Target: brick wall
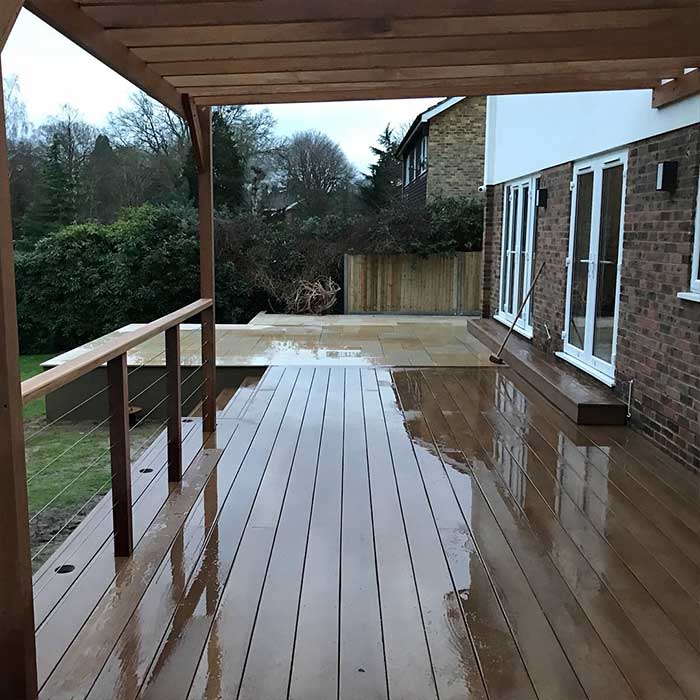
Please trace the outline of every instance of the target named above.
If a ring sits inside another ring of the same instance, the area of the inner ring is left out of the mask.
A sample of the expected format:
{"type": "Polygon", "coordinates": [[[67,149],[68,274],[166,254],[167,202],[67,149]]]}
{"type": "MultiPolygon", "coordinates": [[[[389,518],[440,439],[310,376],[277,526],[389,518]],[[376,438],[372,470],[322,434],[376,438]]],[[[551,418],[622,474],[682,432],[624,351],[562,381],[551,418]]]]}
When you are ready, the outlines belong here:
{"type": "Polygon", "coordinates": [[[428,148],[428,181],[427,198],[457,196],[479,197],[478,187],[483,184],[486,114],[486,97],[474,97],[465,99],[431,120],[429,129],[428,148]]]}
{"type": "MultiPolygon", "coordinates": [[[[700,157],[700,126],[691,126],[629,145],[615,389],[620,398],[626,401],[630,378],[635,380],[632,423],[675,459],[700,471],[700,303],[678,299],[677,292],[688,290],[692,255],[700,157]],[[657,163],[666,160],[679,161],[679,185],[673,194],[654,191],[657,163]]],[[[541,172],[540,186],[548,189],[548,207],[538,210],[535,267],[544,259],[548,266],[533,298],[534,345],[550,353],[561,349],[566,297],[566,258],[568,249],[571,197],[569,186],[574,164],[568,163],[541,172]],[[547,340],[545,322],[552,337],[547,340]]],[[[503,185],[488,188],[485,219],[483,315],[492,315],[498,309],[503,196],[503,185]]]]}
{"type": "Polygon", "coordinates": [[[696,125],[633,144],[629,149],[617,359],[618,393],[626,394],[629,379],[635,379],[633,421],[670,455],[700,471],[700,303],[678,299],[677,293],[689,289],[700,156],[700,126],[696,125]],[[678,188],[672,194],[655,191],[656,168],[659,161],[678,160],[678,188]]]}

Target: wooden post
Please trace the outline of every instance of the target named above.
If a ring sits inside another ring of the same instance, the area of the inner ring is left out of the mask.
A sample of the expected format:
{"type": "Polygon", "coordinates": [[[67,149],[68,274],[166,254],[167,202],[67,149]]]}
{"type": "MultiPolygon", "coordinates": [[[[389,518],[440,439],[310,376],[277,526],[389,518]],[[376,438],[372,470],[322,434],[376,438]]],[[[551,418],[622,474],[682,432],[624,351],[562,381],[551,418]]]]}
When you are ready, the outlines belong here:
{"type": "Polygon", "coordinates": [[[23,412],[20,381],[12,225],[10,206],[9,171],[2,89],[2,71],[0,65],[0,534],[0,650],[0,674],[3,696],[20,700],[34,700],[37,696],[37,678],[32,587],[32,577],[23,428],[23,412]]]}
{"type": "MultiPolygon", "coordinates": [[[[200,254],[200,297],[215,300],[215,272],[213,216],[213,169],[211,108],[197,108],[197,118],[200,126],[202,166],[198,174],[200,254]]],[[[201,330],[203,377],[203,401],[202,410],[204,431],[205,435],[214,433],[216,429],[216,336],[214,305],[201,313],[201,330]]]]}
{"type": "Polygon", "coordinates": [[[166,354],[167,390],[168,394],[167,405],[168,463],[168,477],[170,482],[179,482],[182,478],[182,437],[181,414],[181,376],[180,353],[180,328],[178,324],[165,332],[166,354]]]}
{"type": "Polygon", "coordinates": [[[126,359],[126,352],[107,363],[109,403],[113,516],[115,556],[131,556],[133,549],[132,501],[131,494],[131,467],[128,404],[128,376],[126,359]]]}

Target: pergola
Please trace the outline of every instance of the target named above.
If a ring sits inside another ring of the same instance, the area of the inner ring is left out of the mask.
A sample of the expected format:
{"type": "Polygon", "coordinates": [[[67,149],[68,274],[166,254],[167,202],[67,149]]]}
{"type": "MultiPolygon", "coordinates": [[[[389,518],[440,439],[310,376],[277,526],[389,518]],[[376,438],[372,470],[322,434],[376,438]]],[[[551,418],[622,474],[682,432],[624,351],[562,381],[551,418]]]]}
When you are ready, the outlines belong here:
{"type": "MultiPolygon", "coordinates": [[[[660,107],[700,90],[700,71],[685,71],[700,64],[700,0],[535,0],[525,3],[508,0],[229,0],[25,0],[2,0],[0,7],[0,49],[23,5],[91,54],[188,121],[199,167],[201,269],[201,295],[210,305],[202,312],[203,338],[208,338],[210,358],[214,352],[214,292],[211,121],[211,105],[329,101],[615,89],[654,88],[654,106],[660,107]]],[[[2,105],[0,98],[0,504],[0,572],[0,640],[0,675],[7,698],[35,698],[37,693],[26,484],[7,152],[2,105]]],[[[210,406],[204,421],[214,430],[215,413],[210,406]]],[[[214,363],[205,381],[214,384],[214,363]]]]}

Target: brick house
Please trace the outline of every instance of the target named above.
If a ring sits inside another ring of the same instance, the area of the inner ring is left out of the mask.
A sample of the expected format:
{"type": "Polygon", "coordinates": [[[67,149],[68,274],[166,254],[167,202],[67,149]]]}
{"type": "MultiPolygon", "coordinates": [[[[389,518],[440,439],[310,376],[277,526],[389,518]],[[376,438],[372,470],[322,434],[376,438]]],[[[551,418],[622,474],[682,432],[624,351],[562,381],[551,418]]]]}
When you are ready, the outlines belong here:
{"type": "Polygon", "coordinates": [[[564,363],[627,401],[631,396],[631,421],[664,450],[693,469],[700,470],[700,94],[657,109],[651,107],[651,91],[636,91],[506,96],[487,99],[486,196],[482,306],[483,315],[510,325],[539,262],[546,261],[546,270],[515,329],[555,363],[564,363]]]}
{"type": "Polygon", "coordinates": [[[435,197],[464,196],[478,197],[483,178],[486,119],[486,97],[454,97],[440,102],[417,116],[397,149],[397,157],[401,158],[403,169],[403,198],[409,201],[422,202],[435,197]]]}

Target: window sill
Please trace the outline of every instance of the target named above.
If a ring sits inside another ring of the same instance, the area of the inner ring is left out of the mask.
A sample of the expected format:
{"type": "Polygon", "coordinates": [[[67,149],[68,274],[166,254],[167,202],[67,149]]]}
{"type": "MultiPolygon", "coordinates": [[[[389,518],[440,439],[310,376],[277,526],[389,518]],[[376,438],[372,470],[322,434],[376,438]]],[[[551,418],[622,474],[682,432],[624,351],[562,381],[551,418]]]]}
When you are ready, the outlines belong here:
{"type": "MultiPolygon", "coordinates": [[[[514,331],[520,335],[530,340],[533,338],[533,329],[524,329],[515,325],[514,331]]],[[[512,321],[507,320],[503,317],[497,314],[493,318],[509,328],[510,328],[512,321]]]]}
{"type": "Polygon", "coordinates": [[[700,302],[700,292],[692,292],[680,292],[676,295],[679,299],[687,301],[700,302]]]}
{"type": "Polygon", "coordinates": [[[555,356],[567,362],[593,377],[597,380],[609,387],[614,387],[616,382],[614,377],[611,377],[599,371],[576,358],[562,351],[555,352],[555,356]]]}

